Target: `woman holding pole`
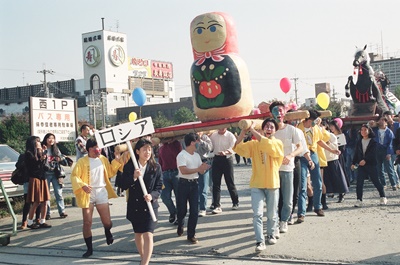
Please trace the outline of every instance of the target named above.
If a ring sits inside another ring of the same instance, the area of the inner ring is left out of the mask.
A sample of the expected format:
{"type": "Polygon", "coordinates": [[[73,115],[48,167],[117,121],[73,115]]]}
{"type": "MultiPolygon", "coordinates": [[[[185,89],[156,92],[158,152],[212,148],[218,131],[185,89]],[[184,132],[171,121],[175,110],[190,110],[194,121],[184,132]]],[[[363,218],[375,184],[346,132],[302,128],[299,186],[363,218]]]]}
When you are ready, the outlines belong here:
{"type": "Polygon", "coordinates": [[[155,160],[152,151],[152,142],[143,138],[136,143],[133,151],[135,157],[127,162],[123,170],[121,185],[124,190],[128,190],[127,195],[127,218],[132,224],[135,235],[135,243],[141,257],[141,265],[148,265],[153,251],[153,234],[156,223],[154,220],[157,216],[159,206],[158,201],[162,188],[162,175],[161,167],[155,160]],[[151,203],[152,209],[154,210],[155,218],[153,218],[148,203],[151,203]],[[144,191],[140,182],[140,178],[144,181],[145,189],[144,191]],[[137,160],[137,167],[135,164],[133,159],[137,160]]]}

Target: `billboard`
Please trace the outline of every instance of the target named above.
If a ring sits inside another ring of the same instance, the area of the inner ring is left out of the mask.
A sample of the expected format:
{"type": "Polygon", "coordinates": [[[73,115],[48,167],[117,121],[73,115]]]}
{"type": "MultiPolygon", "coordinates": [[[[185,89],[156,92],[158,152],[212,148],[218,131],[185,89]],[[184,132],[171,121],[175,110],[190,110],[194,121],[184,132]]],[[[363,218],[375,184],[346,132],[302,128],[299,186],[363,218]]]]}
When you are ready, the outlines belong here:
{"type": "Polygon", "coordinates": [[[128,70],[129,76],[140,78],[151,78],[151,61],[147,59],[135,58],[128,57],[129,61],[128,62],[128,70]]]}

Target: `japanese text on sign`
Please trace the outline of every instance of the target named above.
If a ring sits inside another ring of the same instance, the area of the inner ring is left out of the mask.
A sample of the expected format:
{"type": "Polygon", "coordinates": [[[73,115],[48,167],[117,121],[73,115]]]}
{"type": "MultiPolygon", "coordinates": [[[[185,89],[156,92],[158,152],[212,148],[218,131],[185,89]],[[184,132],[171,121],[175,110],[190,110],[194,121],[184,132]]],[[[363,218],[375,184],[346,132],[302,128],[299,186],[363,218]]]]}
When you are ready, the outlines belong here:
{"type": "Polygon", "coordinates": [[[36,135],[42,139],[47,133],[52,133],[56,136],[56,140],[62,142],[75,140],[76,132],[75,118],[76,114],[74,100],[67,99],[47,98],[39,98],[31,97],[30,105],[31,113],[31,127],[32,135],[36,135]]]}
{"type": "Polygon", "coordinates": [[[99,131],[95,131],[95,135],[98,145],[98,147],[101,148],[114,145],[134,139],[143,136],[154,133],[154,129],[151,117],[146,118],[142,119],[127,123],[126,123],[99,131]]]}

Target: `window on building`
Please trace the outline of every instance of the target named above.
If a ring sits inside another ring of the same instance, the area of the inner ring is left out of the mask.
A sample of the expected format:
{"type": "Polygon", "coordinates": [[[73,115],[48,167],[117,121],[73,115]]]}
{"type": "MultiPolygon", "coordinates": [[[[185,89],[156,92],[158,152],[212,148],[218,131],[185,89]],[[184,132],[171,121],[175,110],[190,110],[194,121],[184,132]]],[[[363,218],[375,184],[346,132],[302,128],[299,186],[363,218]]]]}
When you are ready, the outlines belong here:
{"type": "Polygon", "coordinates": [[[125,96],[121,96],[121,100],[124,101],[125,101],[126,97],[125,96]]]}
{"type": "Polygon", "coordinates": [[[91,76],[90,81],[90,86],[91,90],[98,91],[100,88],[100,79],[98,75],[96,74],[95,74],[91,76]]]}
{"type": "Polygon", "coordinates": [[[117,101],[118,99],[118,98],[115,94],[113,97],[113,100],[117,101]]]}

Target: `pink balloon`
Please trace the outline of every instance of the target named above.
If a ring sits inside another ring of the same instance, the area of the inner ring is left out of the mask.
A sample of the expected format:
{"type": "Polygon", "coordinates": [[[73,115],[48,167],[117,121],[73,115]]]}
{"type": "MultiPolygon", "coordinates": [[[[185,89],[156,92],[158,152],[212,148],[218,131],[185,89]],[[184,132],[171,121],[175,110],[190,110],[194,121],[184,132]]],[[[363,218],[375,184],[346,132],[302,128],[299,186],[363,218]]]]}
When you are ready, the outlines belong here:
{"type": "Polygon", "coordinates": [[[256,108],[253,109],[253,113],[254,115],[257,114],[261,114],[261,113],[260,109],[256,108]]]}
{"type": "Polygon", "coordinates": [[[291,87],[291,84],[290,79],[285,77],[280,80],[280,87],[281,89],[285,94],[288,93],[291,87]]]}
{"type": "Polygon", "coordinates": [[[335,118],[334,120],[336,121],[340,129],[341,127],[342,129],[343,123],[343,122],[341,118],[335,118]]]}

